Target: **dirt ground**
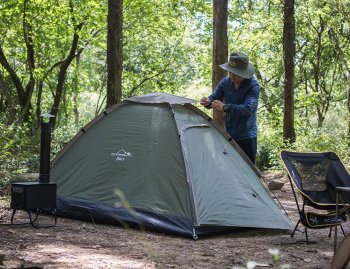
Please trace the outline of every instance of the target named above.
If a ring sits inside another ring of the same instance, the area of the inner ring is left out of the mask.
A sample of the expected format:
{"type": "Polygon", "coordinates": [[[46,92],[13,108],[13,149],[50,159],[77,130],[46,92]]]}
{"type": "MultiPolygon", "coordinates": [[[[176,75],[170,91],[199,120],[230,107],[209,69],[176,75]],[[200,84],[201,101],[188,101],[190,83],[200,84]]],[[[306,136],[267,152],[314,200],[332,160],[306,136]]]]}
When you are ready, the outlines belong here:
{"type": "MultiPolygon", "coordinates": [[[[255,268],[282,268],[281,264],[287,264],[292,268],[329,268],[333,257],[334,237],[328,237],[329,229],[313,230],[308,231],[309,239],[316,242],[312,244],[305,244],[305,235],[298,231],[292,239],[288,233],[279,233],[263,230],[258,230],[207,237],[195,241],[190,239],[150,232],[141,231],[114,226],[96,224],[67,219],[59,218],[55,227],[38,229],[33,228],[29,225],[10,225],[11,211],[9,204],[9,197],[1,197],[0,204],[0,268],[123,268],[128,269],[135,268],[246,268],[248,260],[258,263],[255,268]],[[281,261],[274,264],[269,249],[278,249],[281,261]]],[[[294,224],[299,220],[290,186],[285,176],[268,173],[263,175],[266,181],[277,178],[287,182],[281,191],[275,191],[275,194],[279,199],[294,224]]],[[[27,220],[27,213],[19,211],[15,216],[15,221],[27,220]]],[[[42,216],[40,221],[52,221],[52,219],[42,216]]],[[[346,224],[344,228],[346,233],[350,232],[350,228],[346,224]]],[[[338,242],[344,237],[339,233],[338,242]]]]}

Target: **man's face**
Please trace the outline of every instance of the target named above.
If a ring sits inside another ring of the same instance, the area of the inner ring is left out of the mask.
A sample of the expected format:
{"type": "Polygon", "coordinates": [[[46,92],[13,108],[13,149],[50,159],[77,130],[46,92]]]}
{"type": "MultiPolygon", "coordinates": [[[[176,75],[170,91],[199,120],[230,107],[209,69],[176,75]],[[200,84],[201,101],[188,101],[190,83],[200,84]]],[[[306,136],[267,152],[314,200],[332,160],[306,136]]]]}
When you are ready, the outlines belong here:
{"type": "Polygon", "coordinates": [[[244,78],[237,75],[229,72],[229,76],[231,80],[232,81],[236,84],[240,84],[244,79],[244,78]]]}

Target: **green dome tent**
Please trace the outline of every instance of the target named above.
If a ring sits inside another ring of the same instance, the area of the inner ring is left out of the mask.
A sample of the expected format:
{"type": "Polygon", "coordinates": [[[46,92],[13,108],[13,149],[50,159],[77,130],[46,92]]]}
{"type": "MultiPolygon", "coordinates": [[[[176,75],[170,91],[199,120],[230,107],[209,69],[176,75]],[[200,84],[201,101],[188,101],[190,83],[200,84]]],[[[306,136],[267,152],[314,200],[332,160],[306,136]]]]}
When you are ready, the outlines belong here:
{"type": "Polygon", "coordinates": [[[57,214],[61,216],[112,224],[120,224],[197,238],[200,235],[232,231],[241,228],[261,228],[287,230],[292,228],[291,222],[282,212],[260,181],[261,176],[254,166],[230,137],[203,112],[191,104],[194,100],[161,93],[147,95],[130,98],[111,107],[92,121],[67,144],[52,162],[50,181],[58,183],[57,214]]]}

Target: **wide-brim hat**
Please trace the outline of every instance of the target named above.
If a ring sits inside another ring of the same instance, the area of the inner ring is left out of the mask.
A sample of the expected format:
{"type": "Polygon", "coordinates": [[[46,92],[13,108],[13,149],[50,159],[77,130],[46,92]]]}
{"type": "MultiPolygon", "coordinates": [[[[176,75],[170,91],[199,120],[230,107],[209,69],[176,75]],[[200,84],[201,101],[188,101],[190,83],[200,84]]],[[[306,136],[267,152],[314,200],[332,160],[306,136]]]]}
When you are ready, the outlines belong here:
{"type": "Polygon", "coordinates": [[[249,58],[246,54],[239,52],[235,52],[230,55],[228,63],[223,64],[219,65],[220,67],[221,68],[231,73],[235,74],[239,76],[247,79],[252,77],[254,74],[254,66],[250,63],[249,62],[249,58]]]}

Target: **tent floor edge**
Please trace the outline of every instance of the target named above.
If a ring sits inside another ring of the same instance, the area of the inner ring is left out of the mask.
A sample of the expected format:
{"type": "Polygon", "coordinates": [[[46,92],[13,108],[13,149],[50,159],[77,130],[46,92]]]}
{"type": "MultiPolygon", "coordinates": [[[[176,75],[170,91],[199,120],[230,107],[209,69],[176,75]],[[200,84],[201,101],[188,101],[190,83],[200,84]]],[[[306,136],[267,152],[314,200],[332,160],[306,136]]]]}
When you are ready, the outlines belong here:
{"type": "Polygon", "coordinates": [[[96,223],[120,226],[127,229],[130,228],[137,229],[141,231],[148,231],[157,232],[175,235],[178,235],[189,238],[193,238],[193,230],[192,220],[176,216],[143,211],[134,209],[131,211],[125,208],[117,208],[112,206],[79,199],[76,199],[57,197],[57,215],[60,217],[85,221],[96,223]]]}

